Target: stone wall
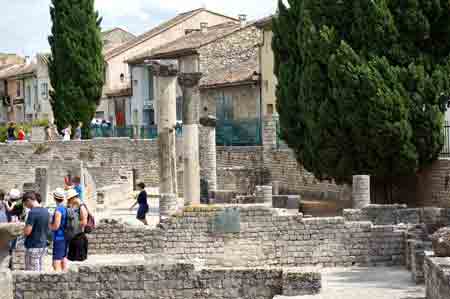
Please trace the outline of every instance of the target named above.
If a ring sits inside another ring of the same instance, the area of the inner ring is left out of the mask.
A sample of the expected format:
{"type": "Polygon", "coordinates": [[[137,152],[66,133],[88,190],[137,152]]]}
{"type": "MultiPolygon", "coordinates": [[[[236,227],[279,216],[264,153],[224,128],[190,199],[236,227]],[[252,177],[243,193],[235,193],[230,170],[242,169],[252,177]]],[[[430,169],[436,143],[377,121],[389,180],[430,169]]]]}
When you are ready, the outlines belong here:
{"type": "Polygon", "coordinates": [[[210,43],[198,49],[200,60],[200,69],[205,76],[206,77],[209,73],[232,66],[237,66],[248,61],[250,58],[258,57],[259,51],[259,46],[262,41],[262,32],[254,26],[248,26],[236,32],[218,40],[212,43],[210,43]]]}
{"type": "Polygon", "coordinates": [[[427,208],[408,208],[404,205],[370,205],[362,209],[352,209],[344,210],[343,215],[347,221],[369,221],[377,225],[415,224],[425,224],[443,226],[450,224],[450,209],[429,207],[427,208]]]}
{"type": "MultiPolygon", "coordinates": [[[[151,186],[157,187],[159,183],[159,167],[157,145],[156,140],[132,140],[125,138],[107,138],[67,142],[27,143],[10,145],[0,144],[0,189],[8,190],[14,187],[21,189],[24,183],[36,182],[36,169],[45,170],[54,169],[47,172],[49,191],[63,183],[63,178],[69,171],[74,175],[78,175],[82,166],[92,178],[97,189],[112,185],[121,185],[131,181],[134,172],[136,182],[142,181],[151,186]]],[[[263,146],[243,147],[218,147],[217,149],[217,165],[218,189],[232,189],[244,194],[253,190],[255,185],[269,184],[273,180],[280,181],[282,191],[286,193],[300,193],[308,196],[313,194],[317,197],[335,197],[342,193],[343,189],[329,182],[318,182],[297,163],[293,154],[290,150],[265,150],[263,146]]],[[[183,188],[182,175],[183,169],[181,145],[183,138],[177,138],[178,168],[178,183],[181,196],[183,188]]],[[[205,159],[205,151],[200,150],[200,160],[205,159]]]]}
{"type": "Polygon", "coordinates": [[[426,299],[450,299],[450,258],[445,258],[425,257],[424,270],[425,275],[426,291],[426,299]]]}
{"type": "Polygon", "coordinates": [[[15,186],[21,188],[24,182],[35,182],[35,168],[48,168],[51,161],[58,164],[58,161],[82,161],[84,166],[95,177],[98,188],[122,182],[123,173],[128,173],[131,169],[136,169],[137,181],[142,181],[153,185],[159,181],[157,153],[157,145],[155,140],[132,140],[124,138],[110,138],[106,139],[97,139],[82,141],[39,143],[29,143],[10,145],[0,144],[0,189],[7,190],[15,186]]]}
{"type": "Polygon", "coordinates": [[[369,222],[345,222],[343,217],[329,218],[303,218],[299,216],[279,216],[277,210],[255,205],[248,206],[236,206],[227,211],[222,207],[186,208],[183,214],[172,218],[163,228],[151,229],[132,227],[115,222],[100,224],[93,234],[89,235],[90,245],[90,254],[145,253],[159,253],[177,260],[195,260],[209,266],[224,266],[228,267],[239,266],[284,266],[295,267],[311,265],[338,266],[367,265],[387,265],[402,264],[405,251],[404,232],[391,225],[385,226],[374,226],[369,222]],[[237,232],[223,232],[218,229],[218,218],[230,212],[239,218],[230,226],[237,226],[237,232]]]}
{"type": "Polygon", "coordinates": [[[161,299],[178,298],[192,299],[213,298],[271,299],[275,296],[284,294],[291,295],[316,294],[321,288],[320,274],[308,272],[293,272],[285,273],[279,269],[208,269],[196,270],[193,265],[181,263],[175,264],[165,264],[140,262],[135,264],[131,262],[126,264],[96,265],[83,264],[67,273],[53,273],[13,272],[14,295],[4,299],[21,299],[25,298],[44,299],[67,298],[77,299],[110,298],[157,298],[161,299]]]}

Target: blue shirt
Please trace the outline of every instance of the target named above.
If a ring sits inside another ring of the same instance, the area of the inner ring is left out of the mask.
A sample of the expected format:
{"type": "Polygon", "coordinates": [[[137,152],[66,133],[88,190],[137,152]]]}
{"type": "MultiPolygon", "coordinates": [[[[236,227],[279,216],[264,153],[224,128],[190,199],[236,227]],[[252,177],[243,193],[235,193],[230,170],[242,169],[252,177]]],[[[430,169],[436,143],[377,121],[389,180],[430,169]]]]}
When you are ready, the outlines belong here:
{"type": "Polygon", "coordinates": [[[26,223],[27,226],[30,225],[32,226],[32,230],[30,235],[25,238],[25,242],[24,244],[27,249],[34,248],[47,248],[47,241],[49,230],[49,222],[50,216],[48,210],[45,208],[39,207],[30,209],[26,223]]]}
{"type": "Polygon", "coordinates": [[[74,188],[74,189],[78,194],[79,198],[81,201],[82,203],[84,200],[84,192],[82,187],[80,183],[78,186],[77,184],[74,188]]]}
{"type": "MultiPolygon", "coordinates": [[[[67,211],[66,207],[62,204],[59,204],[56,209],[55,211],[55,215],[57,211],[58,212],[61,214],[61,222],[59,227],[58,230],[54,231],[53,234],[53,240],[56,241],[60,241],[65,240],[65,235],[64,233],[67,222],[67,211]]],[[[54,214],[52,221],[53,223],[55,220],[55,216],[54,214]]]]}

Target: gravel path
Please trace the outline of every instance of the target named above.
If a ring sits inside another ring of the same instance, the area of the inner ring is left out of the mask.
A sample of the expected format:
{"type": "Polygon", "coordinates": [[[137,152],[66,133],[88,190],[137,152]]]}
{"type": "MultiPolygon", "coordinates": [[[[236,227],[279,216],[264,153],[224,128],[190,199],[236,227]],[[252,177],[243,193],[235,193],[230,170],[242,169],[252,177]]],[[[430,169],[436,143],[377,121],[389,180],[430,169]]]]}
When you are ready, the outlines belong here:
{"type": "Polygon", "coordinates": [[[393,267],[372,267],[370,268],[339,268],[321,269],[323,286],[321,294],[310,296],[286,297],[278,296],[277,299],[286,298],[311,299],[425,299],[425,291],[423,285],[417,286],[412,281],[410,273],[403,268],[393,267]]]}

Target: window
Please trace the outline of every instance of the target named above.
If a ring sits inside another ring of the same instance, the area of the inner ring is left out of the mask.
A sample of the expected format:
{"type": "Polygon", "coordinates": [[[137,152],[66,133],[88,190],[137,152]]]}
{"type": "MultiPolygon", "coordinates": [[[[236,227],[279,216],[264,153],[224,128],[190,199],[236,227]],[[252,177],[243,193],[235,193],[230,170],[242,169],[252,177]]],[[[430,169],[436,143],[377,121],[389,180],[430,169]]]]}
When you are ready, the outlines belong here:
{"type": "Polygon", "coordinates": [[[134,86],[138,86],[138,80],[133,80],[133,84],[134,86]]]}
{"type": "Polygon", "coordinates": [[[233,108],[233,97],[230,95],[226,95],[225,93],[221,92],[216,98],[217,119],[222,120],[232,120],[234,115],[233,108]]]}
{"type": "Polygon", "coordinates": [[[144,109],[143,112],[143,122],[144,126],[153,125],[154,125],[155,121],[154,116],[154,110],[152,109],[144,109]]]}
{"type": "Polygon", "coordinates": [[[48,99],[49,91],[48,83],[42,83],[41,86],[41,95],[43,99],[48,99]]]}
{"type": "Polygon", "coordinates": [[[16,96],[17,94],[17,97],[21,97],[21,81],[17,81],[16,84],[17,92],[16,96]]]}
{"type": "Polygon", "coordinates": [[[26,96],[25,94],[26,99],[26,103],[27,107],[31,108],[32,103],[31,98],[31,88],[32,87],[28,86],[26,88],[26,96]]]}
{"type": "Polygon", "coordinates": [[[183,99],[180,95],[180,97],[177,97],[176,102],[176,117],[177,121],[182,121],[183,119],[183,99]]]}
{"type": "Polygon", "coordinates": [[[271,115],[272,114],[274,113],[274,109],[273,104],[268,104],[267,107],[267,114],[271,115]]]}
{"type": "Polygon", "coordinates": [[[120,75],[120,81],[123,82],[124,82],[125,78],[124,74],[122,72],[120,75]]]}
{"type": "Polygon", "coordinates": [[[150,71],[149,72],[149,100],[152,101],[153,101],[154,97],[154,77],[150,71]]]}

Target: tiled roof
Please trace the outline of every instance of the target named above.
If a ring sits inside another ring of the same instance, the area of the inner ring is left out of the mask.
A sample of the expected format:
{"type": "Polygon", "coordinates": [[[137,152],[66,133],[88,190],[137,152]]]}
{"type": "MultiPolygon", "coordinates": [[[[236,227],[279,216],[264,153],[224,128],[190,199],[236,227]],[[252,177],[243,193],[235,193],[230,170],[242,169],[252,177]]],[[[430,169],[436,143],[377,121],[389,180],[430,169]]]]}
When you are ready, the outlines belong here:
{"type": "Polygon", "coordinates": [[[105,53],[105,59],[109,59],[116,56],[133,47],[165,31],[187,19],[188,19],[203,11],[210,11],[203,8],[198,9],[194,10],[188,12],[182,13],[171,19],[155,27],[149,31],[144,33],[129,41],[110,50],[105,53]]]}
{"type": "Polygon", "coordinates": [[[129,61],[134,62],[144,59],[142,58],[155,59],[175,59],[181,56],[189,55],[195,53],[196,50],[202,46],[210,43],[234,32],[240,29],[241,25],[235,22],[228,22],[213,26],[208,28],[206,32],[198,31],[193,32],[174,41],[164,45],[151,51],[138,56],[129,61]]]}
{"type": "Polygon", "coordinates": [[[3,80],[16,77],[23,76],[28,74],[32,74],[36,69],[36,64],[32,63],[28,63],[30,64],[22,64],[14,65],[8,68],[2,69],[0,71],[0,80],[3,80]]]}
{"type": "Polygon", "coordinates": [[[271,15],[260,19],[256,21],[255,22],[255,26],[259,27],[260,28],[266,27],[267,25],[271,25],[274,17],[274,15],[271,15]]]}
{"type": "Polygon", "coordinates": [[[101,32],[102,36],[105,37],[111,34],[112,33],[117,32],[119,31],[124,33],[128,35],[134,36],[135,38],[135,35],[119,27],[117,27],[107,30],[101,32]]]}
{"type": "Polygon", "coordinates": [[[222,69],[214,70],[214,72],[211,72],[201,79],[200,84],[200,88],[205,89],[223,86],[232,85],[247,84],[251,82],[256,82],[260,78],[257,77],[256,81],[255,80],[255,75],[258,75],[259,71],[259,66],[258,57],[255,55],[248,60],[244,62],[236,63],[227,67],[222,69]]]}

